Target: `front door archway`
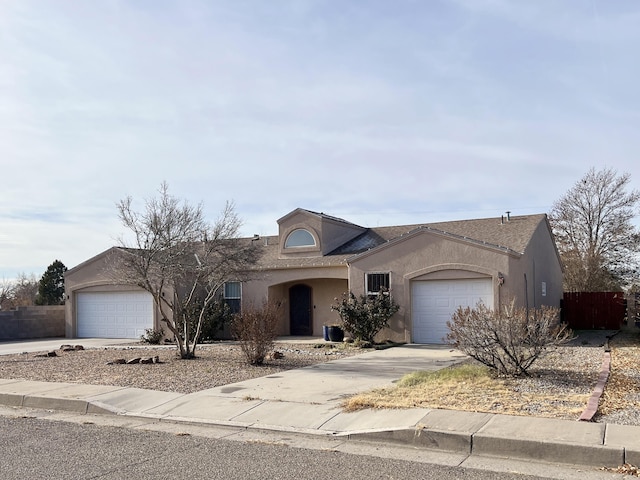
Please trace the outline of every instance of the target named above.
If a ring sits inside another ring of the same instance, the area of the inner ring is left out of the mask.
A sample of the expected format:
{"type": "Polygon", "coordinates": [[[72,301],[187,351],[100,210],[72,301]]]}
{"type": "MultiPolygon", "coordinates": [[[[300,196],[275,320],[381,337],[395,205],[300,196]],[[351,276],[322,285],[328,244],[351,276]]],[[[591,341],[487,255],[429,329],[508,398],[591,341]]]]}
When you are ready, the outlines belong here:
{"type": "Polygon", "coordinates": [[[312,312],[312,290],[309,286],[302,284],[293,285],[289,290],[290,320],[290,335],[313,335],[312,312]]]}

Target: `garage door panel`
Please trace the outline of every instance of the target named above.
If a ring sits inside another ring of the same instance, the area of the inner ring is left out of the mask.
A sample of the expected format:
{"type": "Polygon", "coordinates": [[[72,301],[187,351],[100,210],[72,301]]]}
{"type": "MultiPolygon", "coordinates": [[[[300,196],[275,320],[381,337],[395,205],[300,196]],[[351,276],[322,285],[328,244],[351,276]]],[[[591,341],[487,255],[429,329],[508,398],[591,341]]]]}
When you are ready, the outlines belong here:
{"type": "Polygon", "coordinates": [[[127,338],[137,338],[144,334],[145,329],[153,327],[153,299],[151,295],[145,292],[87,292],[77,294],[77,337],[127,338]]]}
{"type": "Polygon", "coordinates": [[[412,284],[412,325],[413,341],[417,343],[444,343],[444,338],[448,332],[447,323],[458,307],[475,307],[481,300],[488,308],[493,308],[493,283],[491,278],[484,279],[463,279],[449,280],[417,281],[412,284]]]}

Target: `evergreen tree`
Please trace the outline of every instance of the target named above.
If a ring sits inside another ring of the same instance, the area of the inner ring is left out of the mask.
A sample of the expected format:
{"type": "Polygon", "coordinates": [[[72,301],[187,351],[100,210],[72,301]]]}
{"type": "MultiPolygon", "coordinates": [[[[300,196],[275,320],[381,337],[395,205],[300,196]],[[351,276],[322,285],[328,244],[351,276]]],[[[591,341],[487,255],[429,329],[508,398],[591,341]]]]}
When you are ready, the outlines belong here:
{"type": "Polygon", "coordinates": [[[65,289],[64,284],[64,274],[67,270],[67,268],[60,260],[55,260],[47,269],[40,280],[38,286],[38,292],[36,300],[36,305],[60,305],[64,304],[64,293],[65,289]]]}

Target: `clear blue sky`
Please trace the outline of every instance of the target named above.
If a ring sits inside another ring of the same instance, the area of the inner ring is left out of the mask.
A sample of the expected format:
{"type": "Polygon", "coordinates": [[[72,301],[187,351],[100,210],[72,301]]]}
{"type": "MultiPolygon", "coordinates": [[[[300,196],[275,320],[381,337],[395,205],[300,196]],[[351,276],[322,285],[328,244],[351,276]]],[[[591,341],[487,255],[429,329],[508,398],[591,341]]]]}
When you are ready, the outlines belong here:
{"type": "Polygon", "coordinates": [[[110,247],[121,232],[114,203],[128,195],[141,200],[153,196],[164,179],[174,194],[193,203],[202,201],[211,220],[230,199],[245,222],[243,234],[275,234],[277,219],[298,207],[321,211],[367,226],[426,222],[457,219],[544,212],[591,167],[609,167],[632,174],[632,188],[640,188],[640,61],[640,3],[636,0],[510,0],[286,0],[170,0],[108,1],[0,0],[0,280],[22,272],[40,275],[55,258],[71,267],[110,247]]]}

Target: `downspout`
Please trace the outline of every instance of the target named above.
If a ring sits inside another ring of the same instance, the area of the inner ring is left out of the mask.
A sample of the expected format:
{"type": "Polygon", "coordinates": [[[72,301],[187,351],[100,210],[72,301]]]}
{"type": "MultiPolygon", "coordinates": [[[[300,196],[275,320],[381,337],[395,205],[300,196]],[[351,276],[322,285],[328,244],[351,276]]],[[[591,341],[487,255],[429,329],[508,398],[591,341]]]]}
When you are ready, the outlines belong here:
{"type": "Polygon", "coordinates": [[[527,277],[526,273],[524,273],[525,295],[525,302],[526,316],[528,320],[529,313],[529,309],[528,290],[528,284],[527,277]]]}
{"type": "Polygon", "coordinates": [[[535,259],[532,260],[533,272],[532,278],[533,282],[533,306],[535,310],[537,307],[536,283],[536,270],[535,259]]]}

